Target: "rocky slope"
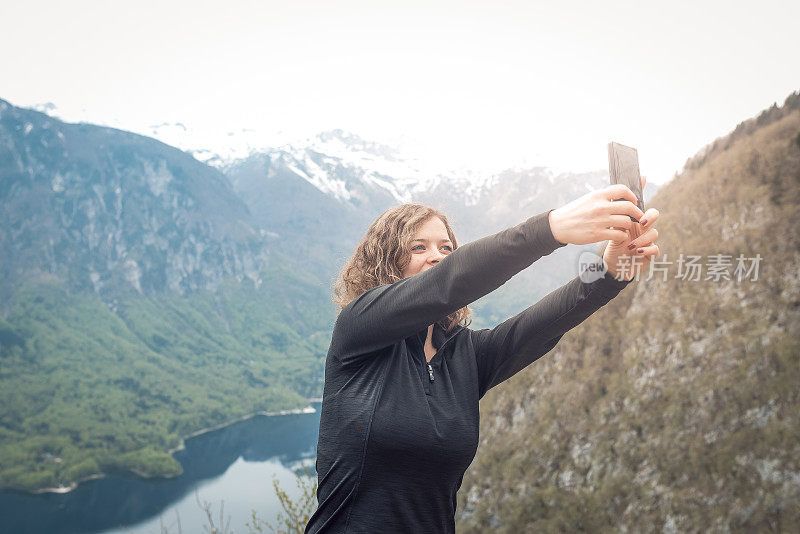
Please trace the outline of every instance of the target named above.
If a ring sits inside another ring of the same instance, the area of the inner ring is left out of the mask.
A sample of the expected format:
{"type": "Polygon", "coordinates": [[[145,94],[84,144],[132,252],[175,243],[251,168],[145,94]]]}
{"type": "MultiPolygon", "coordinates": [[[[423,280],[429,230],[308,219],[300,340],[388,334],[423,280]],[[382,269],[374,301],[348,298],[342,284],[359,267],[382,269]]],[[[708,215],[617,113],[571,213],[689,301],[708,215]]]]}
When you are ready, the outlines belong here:
{"type": "Polygon", "coordinates": [[[167,290],[183,292],[216,287],[224,277],[257,279],[257,271],[264,266],[268,256],[246,207],[237,197],[222,174],[178,150],[137,134],[92,125],[64,123],[35,111],[14,107],[0,100],[0,171],[3,179],[0,188],[0,250],[5,257],[0,266],[5,288],[42,271],[68,281],[71,288],[101,293],[127,285],[139,293],[151,294],[167,290]]]}

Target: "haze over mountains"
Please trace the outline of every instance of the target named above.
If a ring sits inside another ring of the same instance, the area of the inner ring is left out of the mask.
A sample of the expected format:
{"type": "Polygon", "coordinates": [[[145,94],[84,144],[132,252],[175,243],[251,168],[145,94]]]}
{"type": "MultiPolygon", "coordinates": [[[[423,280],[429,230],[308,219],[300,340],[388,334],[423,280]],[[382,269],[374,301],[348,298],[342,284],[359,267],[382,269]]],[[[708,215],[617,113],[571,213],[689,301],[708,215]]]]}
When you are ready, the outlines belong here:
{"type": "MultiPolygon", "coordinates": [[[[588,190],[607,186],[605,172],[557,175],[544,168],[508,170],[494,175],[465,173],[446,175],[420,161],[406,158],[397,149],[367,141],[341,130],[324,132],[300,146],[287,145],[232,159],[190,152],[194,157],[149,138],[107,127],[64,123],[49,116],[3,103],[9,162],[19,159],[7,168],[5,186],[14,189],[15,203],[6,213],[8,222],[20,227],[6,236],[14,241],[4,245],[18,260],[1,266],[19,272],[30,267],[26,259],[39,252],[51,271],[59,269],[77,289],[91,286],[100,294],[109,277],[130,281],[137,292],[213,288],[223,274],[257,281],[256,270],[267,263],[270,250],[279,255],[284,248],[273,246],[277,239],[301,250],[306,269],[326,281],[336,272],[330,268],[332,259],[343,262],[369,223],[383,210],[398,203],[415,201],[428,203],[444,209],[456,227],[459,239],[468,241],[516,223],[535,212],[565,203],[588,190]],[[44,225],[57,235],[36,231],[34,226],[57,215],[61,220],[44,225]],[[36,167],[41,169],[30,182],[18,178],[36,167]],[[195,159],[203,155],[214,165],[203,165],[195,159]],[[42,210],[32,214],[24,211],[38,206],[42,210]]],[[[649,185],[645,196],[651,196],[658,187],[649,185]]]]}

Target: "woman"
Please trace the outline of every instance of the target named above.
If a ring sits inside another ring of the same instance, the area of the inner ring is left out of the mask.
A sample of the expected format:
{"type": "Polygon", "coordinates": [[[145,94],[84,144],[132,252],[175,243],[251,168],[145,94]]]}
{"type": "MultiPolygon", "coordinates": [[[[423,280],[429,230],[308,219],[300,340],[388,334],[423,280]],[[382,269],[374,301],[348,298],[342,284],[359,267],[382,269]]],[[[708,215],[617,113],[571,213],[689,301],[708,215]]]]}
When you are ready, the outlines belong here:
{"type": "Polygon", "coordinates": [[[631,190],[618,184],[588,194],[560,208],[541,213],[513,227],[459,247],[445,216],[421,204],[405,204],[386,211],[371,225],[334,287],[340,309],[327,358],[316,465],[318,477],[318,507],[306,527],[306,533],[455,532],[456,494],[478,447],[479,401],[485,393],[551,350],[563,335],[617,295],[658,252],[653,225],[659,214],[654,208],[643,215],[631,190]],[[493,329],[469,330],[470,303],[494,290],[536,260],[569,243],[582,244],[611,240],[602,257],[607,270],[601,278],[585,283],[579,276],[493,329]],[[634,269],[623,273],[632,253],[637,256],[634,269]]]}

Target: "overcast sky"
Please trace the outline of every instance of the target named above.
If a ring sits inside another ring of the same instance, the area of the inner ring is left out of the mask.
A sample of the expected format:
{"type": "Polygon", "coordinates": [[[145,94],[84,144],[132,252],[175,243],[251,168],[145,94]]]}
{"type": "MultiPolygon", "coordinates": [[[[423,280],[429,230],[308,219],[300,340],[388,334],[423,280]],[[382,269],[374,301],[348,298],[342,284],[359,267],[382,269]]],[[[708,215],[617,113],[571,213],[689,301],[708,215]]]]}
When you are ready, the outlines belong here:
{"type": "Polygon", "coordinates": [[[455,167],[498,168],[520,165],[544,165],[571,171],[607,169],[607,141],[614,140],[638,148],[642,173],[657,184],[668,180],[695,151],[800,87],[800,3],[796,1],[550,1],[306,1],[64,1],[0,0],[0,97],[22,107],[52,101],[63,120],[87,120],[143,132],[151,124],[178,121],[198,130],[225,132],[249,127],[263,131],[271,143],[338,127],[376,141],[419,140],[455,167]]]}

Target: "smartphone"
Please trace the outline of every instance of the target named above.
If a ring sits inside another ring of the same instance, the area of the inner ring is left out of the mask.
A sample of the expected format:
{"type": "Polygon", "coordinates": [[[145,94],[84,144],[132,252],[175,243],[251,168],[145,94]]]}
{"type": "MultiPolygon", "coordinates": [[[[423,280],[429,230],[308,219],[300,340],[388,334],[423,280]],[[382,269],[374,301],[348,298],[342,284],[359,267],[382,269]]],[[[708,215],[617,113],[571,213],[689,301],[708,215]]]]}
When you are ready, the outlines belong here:
{"type": "MultiPolygon", "coordinates": [[[[625,185],[637,196],[637,206],[644,212],[645,210],[638,159],[638,153],[636,149],[616,142],[609,142],[608,147],[609,165],[610,183],[615,184],[620,183],[625,185]]],[[[638,220],[631,216],[632,220],[638,223],[638,220]]],[[[616,200],[625,200],[621,198],[616,200]]]]}

